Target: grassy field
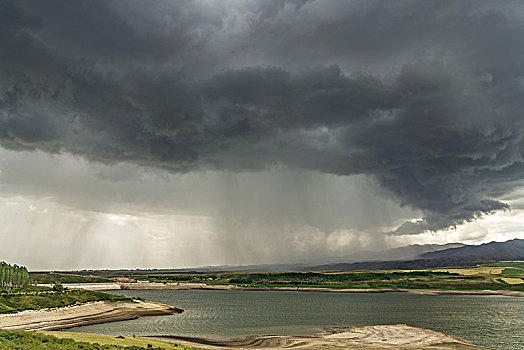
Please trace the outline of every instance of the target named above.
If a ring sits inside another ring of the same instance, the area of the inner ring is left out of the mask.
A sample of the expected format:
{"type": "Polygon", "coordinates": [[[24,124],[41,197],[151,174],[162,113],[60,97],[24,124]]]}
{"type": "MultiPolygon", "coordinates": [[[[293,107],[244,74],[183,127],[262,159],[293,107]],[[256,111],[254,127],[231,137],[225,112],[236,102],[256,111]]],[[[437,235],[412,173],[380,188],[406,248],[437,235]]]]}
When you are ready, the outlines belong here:
{"type": "Polygon", "coordinates": [[[15,289],[8,292],[4,292],[0,293],[0,313],[11,313],[25,310],[60,307],[73,305],[78,303],[82,303],[96,301],[127,301],[132,302],[132,298],[102,292],[77,289],[68,289],[61,291],[56,291],[51,288],[30,286],[22,289],[15,289]]]}
{"type": "MultiPolygon", "coordinates": [[[[160,274],[117,276],[106,275],[104,279],[108,281],[112,277],[146,280],[153,282],[170,283],[185,283],[189,282],[204,283],[211,285],[233,285],[251,287],[302,287],[325,288],[352,288],[356,289],[371,288],[435,289],[440,290],[501,290],[524,291],[524,261],[509,261],[505,262],[490,263],[467,267],[456,267],[419,270],[372,270],[350,271],[308,272],[247,273],[194,274],[160,274]]],[[[58,274],[43,274],[37,278],[48,283],[53,283],[57,281],[64,281],[71,277],[75,282],[85,279],[83,283],[92,282],[98,282],[95,277],[58,274]]]]}
{"type": "Polygon", "coordinates": [[[484,264],[484,266],[491,267],[512,267],[517,268],[523,270],[524,268],[524,261],[509,261],[507,262],[502,262],[494,263],[484,264]]]}
{"type": "Polygon", "coordinates": [[[32,281],[39,284],[53,284],[57,282],[66,283],[97,283],[112,282],[112,280],[104,277],[94,276],[85,276],[70,274],[48,273],[29,273],[29,276],[32,281]]]}
{"type": "Polygon", "coordinates": [[[151,343],[152,348],[169,349],[185,349],[192,350],[196,348],[186,346],[179,344],[171,343],[155,340],[145,338],[124,336],[119,336],[101,335],[88,333],[60,332],[53,331],[51,332],[41,332],[41,333],[54,336],[58,338],[67,339],[71,339],[78,342],[96,343],[106,345],[127,346],[125,347],[134,346],[144,348],[148,348],[151,343]]]}
{"type": "Polygon", "coordinates": [[[524,262],[502,262],[494,264],[487,264],[471,267],[433,269],[423,270],[386,270],[318,272],[297,272],[200,274],[143,275],[138,278],[156,282],[172,283],[199,282],[210,284],[221,284],[256,287],[296,287],[341,288],[396,288],[419,289],[456,290],[503,290],[524,291],[524,262]]]}
{"type": "Polygon", "coordinates": [[[110,336],[91,334],[64,332],[40,332],[8,331],[0,330],[0,350],[14,349],[23,350],[33,350],[37,349],[48,350],[60,349],[75,350],[119,350],[124,349],[128,350],[149,349],[165,350],[178,349],[196,349],[190,347],[159,341],[142,338],[116,336],[110,336]]]}

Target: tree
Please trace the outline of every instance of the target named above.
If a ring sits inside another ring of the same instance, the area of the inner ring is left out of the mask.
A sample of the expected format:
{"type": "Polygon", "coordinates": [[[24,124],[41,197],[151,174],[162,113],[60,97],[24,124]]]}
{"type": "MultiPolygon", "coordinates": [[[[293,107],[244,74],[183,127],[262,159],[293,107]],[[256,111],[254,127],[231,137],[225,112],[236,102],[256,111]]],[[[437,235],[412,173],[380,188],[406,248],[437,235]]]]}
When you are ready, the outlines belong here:
{"type": "Polygon", "coordinates": [[[26,267],[14,264],[13,266],[7,263],[2,261],[0,264],[0,289],[9,289],[14,288],[23,287],[27,285],[29,281],[29,275],[26,267]]]}
{"type": "Polygon", "coordinates": [[[59,293],[63,292],[64,291],[64,287],[61,282],[56,282],[53,286],[53,290],[59,293]]]}

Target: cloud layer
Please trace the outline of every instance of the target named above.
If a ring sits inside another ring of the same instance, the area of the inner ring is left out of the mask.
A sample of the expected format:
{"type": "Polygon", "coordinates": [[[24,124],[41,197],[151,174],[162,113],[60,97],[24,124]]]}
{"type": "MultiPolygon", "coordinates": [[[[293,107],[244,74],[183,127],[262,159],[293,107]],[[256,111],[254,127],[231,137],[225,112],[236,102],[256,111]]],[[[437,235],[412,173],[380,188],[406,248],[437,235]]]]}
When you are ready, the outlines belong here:
{"type": "Polygon", "coordinates": [[[372,176],[406,206],[422,211],[425,218],[399,226],[392,234],[411,234],[448,228],[509,207],[497,199],[519,186],[523,176],[524,126],[522,112],[524,105],[524,7],[520,2],[474,1],[367,1],[236,1],[227,3],[160,1],[153,5],[138,1],[1,1],[0,9],[0,145],[7,149],[73,153],[92,161],[111,164],[125,162],[180,172],[199,170],[257,171],[280,166],[340,175],[364,174],[372,176]]]}

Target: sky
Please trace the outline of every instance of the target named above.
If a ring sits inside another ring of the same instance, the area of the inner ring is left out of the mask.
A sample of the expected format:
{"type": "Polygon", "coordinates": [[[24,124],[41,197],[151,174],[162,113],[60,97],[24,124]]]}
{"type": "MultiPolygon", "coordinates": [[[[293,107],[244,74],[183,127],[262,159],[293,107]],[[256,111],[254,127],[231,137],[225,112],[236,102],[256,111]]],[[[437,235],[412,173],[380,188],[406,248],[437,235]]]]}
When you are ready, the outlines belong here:
{"type": "Polygon", "coordinates": [[[524,237],[524,115],[524,4],[520,1],[361,0],[341,1],[306,0],[156,1],[0,0],[0,259],[25,265],[32,270],[110,268],[167,268],[192,266],[312,262],[345,257],[362,250],[380,250],[412,244],[479,243],[524,237]]]}

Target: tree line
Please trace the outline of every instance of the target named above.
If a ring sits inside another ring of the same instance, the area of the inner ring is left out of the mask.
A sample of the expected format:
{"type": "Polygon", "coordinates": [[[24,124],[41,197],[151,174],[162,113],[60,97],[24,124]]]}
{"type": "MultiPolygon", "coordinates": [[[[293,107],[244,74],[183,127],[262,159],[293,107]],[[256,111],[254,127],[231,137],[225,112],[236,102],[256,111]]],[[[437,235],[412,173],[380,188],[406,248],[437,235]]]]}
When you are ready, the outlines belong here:
{"type": "Polygon", "coordinates": [[[23,266],[19,266],[15,264],[11,265],[7,263],[2,261],[0,264],[0,289],[7,289],[26,286],[29,282],[29,276],[27,268],[23,266]]]}

